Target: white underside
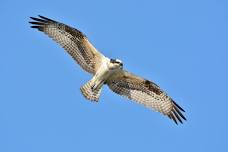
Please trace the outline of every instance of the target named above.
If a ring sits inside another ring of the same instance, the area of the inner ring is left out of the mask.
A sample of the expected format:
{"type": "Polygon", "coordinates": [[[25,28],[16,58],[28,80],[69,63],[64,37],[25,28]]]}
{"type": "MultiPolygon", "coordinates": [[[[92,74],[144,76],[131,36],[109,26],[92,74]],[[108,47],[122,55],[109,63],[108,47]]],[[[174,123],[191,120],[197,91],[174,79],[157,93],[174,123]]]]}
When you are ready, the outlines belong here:
{"type": "Polygon", "coordinates": [[[120,69],[120,67],[112,65],[114,64],[112,63],[110,63],[110,59],[106,58],[103,58],[102,61],[102,63],[99,68],[94,75],[92,79],[83,86],[81,87],[81,91],[82,93],[88,100],[97,101],[99,100],[99,98],[101,91],[102,87],[107,80],[111,77],[115,75],[115,73],[119,73],[117,71],[121,70],[120,69]]]}
{"type": "Polygon", "coordinates": [[[114,70],[110,70],[108,64],[110,64],[109,61],[108,57],[107,59],[105,59],[104,58],[103,63],[97,71],[95,75],[93,77],[91,81],[91,82],[94,86],[95,90],[97,88],[103,87],[102,86],[109,77],[111,75],[116,71],[114,70]]]}

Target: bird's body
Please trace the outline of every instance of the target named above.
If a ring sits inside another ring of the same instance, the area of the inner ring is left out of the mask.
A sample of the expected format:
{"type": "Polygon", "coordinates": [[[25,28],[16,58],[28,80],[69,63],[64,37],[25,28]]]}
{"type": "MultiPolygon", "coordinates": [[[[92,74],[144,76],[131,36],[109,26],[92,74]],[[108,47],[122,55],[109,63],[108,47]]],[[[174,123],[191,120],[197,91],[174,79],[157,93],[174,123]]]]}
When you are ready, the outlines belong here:
{"type": "Polygon", "coordinates": [[[172,98],[167,95],[159,86],[152,82],[146,79],[137,76],[124,70],[122,61],[115,59],[110,59],[102,54],[92,45],[84,34],[80,31],[76,29],[64,24],[42,16],[38,16],[41,18],[30,17],[35,21],[30,22],[34,26],[30,26],[46,34],[62,46],[73,58],[83,69],[89,73],[93,74],[92,79],[82,86],[80,90],[84,96],[89,100],[94,101],[98,101],[101,93],[102,87],[106,83],[112,91],[120,95],[128,98],[155,110],[167,116],[171,119],[176,123],[181,122],[182,124],[182,119],[187,120],[182,113],[184,111],[178,104],[174,102],[172,98]]]}
{"type": "MultiPolygon", "coordinates": [[[[122,71],[122,66],[118,64],[115,64],[109,61],[111,60],[105,57],[103,58],[102,59],[102,63],[90,81],[83,86],[81,87],[81,91],[84,96],[88,99],[94,101],[98,101],[99,99],[100,94],[102,87],[106,82],[107,84],[107,80],[112,77],[118,74],[121,69],[122,71]]],[[[120,63],[122,63],[121,60],[120,63]]]]}

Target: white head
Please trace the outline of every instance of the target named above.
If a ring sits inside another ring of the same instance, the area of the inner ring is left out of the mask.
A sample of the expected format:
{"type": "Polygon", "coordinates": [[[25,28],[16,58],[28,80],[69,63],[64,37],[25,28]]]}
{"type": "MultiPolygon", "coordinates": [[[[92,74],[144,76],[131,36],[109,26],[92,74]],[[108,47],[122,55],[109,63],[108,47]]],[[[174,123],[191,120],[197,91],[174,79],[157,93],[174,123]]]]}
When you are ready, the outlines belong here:
{"type": "Polygon", "coordinates": [[[121,60],[117,59],[110,59],[110,64],[111,62],[110,67],[111,70],[118,69],[123,69],[123,64],[121,60]]]}

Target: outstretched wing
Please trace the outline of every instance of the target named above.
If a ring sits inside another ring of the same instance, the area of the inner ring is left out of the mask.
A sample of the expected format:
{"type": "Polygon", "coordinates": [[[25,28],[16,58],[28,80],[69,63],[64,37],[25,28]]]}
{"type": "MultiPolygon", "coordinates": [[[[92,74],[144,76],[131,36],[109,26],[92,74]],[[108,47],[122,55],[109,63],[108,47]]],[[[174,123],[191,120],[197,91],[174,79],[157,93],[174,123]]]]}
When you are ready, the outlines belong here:
{"type": "Polygon", "coordinates": [[[84,70],[90,73],[94,74],[99,67],[102,59],[104,56],[96,50],[96,49],[88,40],[84,34],[80,31],[76,29],[64,24],[42,16],[38,16],[41,18],[37,18],[31,17],[34,21],[28,22],[32,24],[33,24],[32,28],[35,28],[45,33],[46,34],[62,46],[73,58],[84,70]]]}
{"type": "Polygon", "coordinates": [[[176,103],[163,91],[154,83],[134,75],[126,71],[121,71],[119,72],[118,72],[108,79],[107,83],[110,89],[116,93],[126,97],[144,105],[147,107],[154,109],[154,110],[162,113],[167,116],[171,119],[177,124],[178,122],[183,123],[182,119],[187,120],[181,112],[186,112],[176,103]]]}

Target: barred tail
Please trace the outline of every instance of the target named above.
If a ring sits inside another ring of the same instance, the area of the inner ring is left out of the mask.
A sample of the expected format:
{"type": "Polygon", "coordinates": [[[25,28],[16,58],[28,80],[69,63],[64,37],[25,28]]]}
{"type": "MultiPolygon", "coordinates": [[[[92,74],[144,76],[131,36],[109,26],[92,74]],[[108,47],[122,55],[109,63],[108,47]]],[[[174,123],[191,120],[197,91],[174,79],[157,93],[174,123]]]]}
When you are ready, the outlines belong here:
{"type": "Polygon", "coordinates": [[[80,88],[81,91],[85,98],[89,100],[98,102],[100,94],[101,94],[102,86],[98,88],[95,88],[94,90],[93,86],[94,84],[90,81],[88,82],[80,88]]]}

